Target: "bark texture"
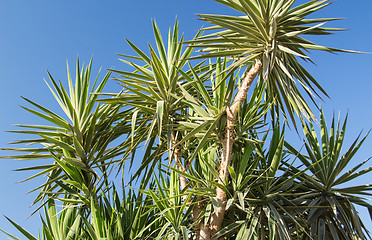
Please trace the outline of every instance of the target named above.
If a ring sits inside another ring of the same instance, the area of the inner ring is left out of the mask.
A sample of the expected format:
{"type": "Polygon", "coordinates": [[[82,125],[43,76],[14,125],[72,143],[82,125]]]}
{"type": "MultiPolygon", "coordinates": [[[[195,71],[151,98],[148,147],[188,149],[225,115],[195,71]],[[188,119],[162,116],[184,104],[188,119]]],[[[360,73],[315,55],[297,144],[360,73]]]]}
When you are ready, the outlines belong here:
{"type": "MultiPolygon", "coordinates": [[[[247,73],[243,80],[242,84],[237,93],[231,106],[226,109],[227,118],[226,131],[223,139],[222,140],[222,147],[223,145],[221,162],[219,172],[219,176],[218,183],[224,185],[228,179],[228,167],[231,163],[232,151],[234,140],[234,132],[236,120],[237,115],[241,105],[245,100],[247,96],[247,92],[258,73],[262,70],[262,64],[257,62],[247,73]]],[[[221,230],[223,220],[226,209],[226,194],[223,189],[217,187],[216,194],[217,202],[219,206],[217,212],[213,213],[211,217],[211,222],[210,226],[211,236],[213,237],[217,232],[221,230]]]]}
{"type": "MultiPolygon", "coordinates": [[[[195,235],[196,233],[196,239],[199,240],[210,240],[211,238],[210,229],[208,225],[204,225],[204,219],[202,218],[199,223],[195,226],[196,230],[195,235]]],[[[204,209],[204,205],[203,200],[201,196],[198,196],[197,198],[197,202],[194,207],[192,213],[193,221],[196,222],[197,222],[203,209],[204,209]]]]}
{"type": "Polygon", "coordinates": [[[196,239],[205,240],[211,240],[211,236],[210,227],[211,226],[207,225],[202,224],[202,228],[200,230],[199,238],[196,239]]]}

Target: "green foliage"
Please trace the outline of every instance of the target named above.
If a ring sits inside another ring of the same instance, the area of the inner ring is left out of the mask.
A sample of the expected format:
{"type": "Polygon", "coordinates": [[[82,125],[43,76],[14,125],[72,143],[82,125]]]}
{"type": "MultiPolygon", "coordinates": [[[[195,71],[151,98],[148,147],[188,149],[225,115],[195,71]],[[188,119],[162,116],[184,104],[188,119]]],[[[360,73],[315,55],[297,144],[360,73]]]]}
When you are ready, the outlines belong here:
{"type": "Polygon", "coordinates": [[[285,113],[285,106],[291,119],[295,123],[294,113],[301,117],[301,112],[308,118],[314,118],[313,113],[295,83],[296,79],[310,99],[315,103],[314,94],[321,97],[316,90],[323,94],[328,96],[322,87],[300,63],[299,59],[312,62],[307,54],[308,50],[318,50],[332,52],[352,52],[318,45],[302,37],[312,35],[327,35],[334,31],[343,30],[322,27],[327,22],[339,19],[335,18],[305,19],[309,15],[325,7],[331,3],[327,0],[319,1],[310,1],[296,7],[292,7],[296,0],[269,0],[265,1],[257,0],[214,0],[239,12],[242,16],[200,14],[201,19],[214,25],[203,29],[211,33],[189,42],[200,48],[200,52],[205,53],[195,58],[229,57],[233,62],[227,70],[248,66],[247,70],[258,61],[264,66],[259,81],[265,82],[265,100],[274,102],[273,109],[277,116],[281,113],[285,113]]]}
{"type": "MultiPolygon", "coordinates": [[[[137,191],[131,189],[126,192],[124,189],[121,197],[113,184],[110,193],[113,197],[110,199],[106,196],[100,197],[96,203],[91,202],[91,214],[86,214],[81,208],[77,208],[74,204],[64,202],[61,209],[56,208],[57,201],[50,199],[44,209],[44,213],[45,217],[41,217],[42,227],[42,232],[38,239],[43,239],[47,240],[52,239],[72,239],[147,239],[155,239],[156,235],[165,222],[159,217],[160,213],[158,209],[152,207],[152,202],[149,196],[145,196],[137,191]]],[[[14,226],[28,239],[33,240],[38,238],[33,236],[24,229],[8,218],[9,222],[14,226]]],[[[6,232],[5,233],[13,239],[19,239],[6,232]]],[[[73,199],[70,195],[68,198],[73,199]]]]}
{"type": "Polygon", "coordinates": [[[42,147],[8,148],[2,150],[23,152],[22,154],[6,157],[23,160],[44,159],[52,159],[51,163],[19,169],[16,171],[25,171],[36,170],[40,171],[25,181],[47,174],[47,182],[31,191],[39,191],[40,193],[36,198],[34,203],[50,198],[57,199],[75,204],[90,205],[90,197],[96,198],[98,193],[102,190],[107,182],[108,171],[113,158],[118,155],[117,147],[109,148],[109,144],[118,137],[131,130],[127,125],[115,125],[116,117],[120,106],[96,104],[96,100],[110,76],[110,73],[106,74],[101,82],[96,78],[92,87],[90,88],[91,62],[82,72],[80,69],[79,60],[77,64],[75,82],[72,81],[69,69],[67,69],[68,83],[68,90],[61,83],[57,83],[49,73],[51,85],[50,90],[67,118],[60,116],[54,112],[28,99],[23,98],[37,110],[23,107],[27,111],[45,120],[51,125],[16,125],[30,130],[11,131],[22,134],[30,134],[37,137],[33,139],[20,140],[12,144],[26,144],[30,145],[41,144],[42,147]],[[64,199],[64,194],[69,194],[77,198],[64,199]]]}
{"type": "Polygon", "coordinates": [[[358,164],[354,167],[350,169],[346,169],[350,162],[361,146],[367,136],[363,137],[359,142],[359,136],[342,156],[341,149],[343,144],[346,127],[347,117],[341,127],[339,120],[336,127],[335,119],[333,119],[329,134],[323,112],[321,110],[320,122],[321,132],[319,140],[312,124],[304,124],[303,127],[306,138],[305,144],[306,154],[301,154],[294,148],[288,144],[286,145],[290,152],[298,157],[298,158],[308,169],[311,174],[305,173],[299,176],[303,183],[303,188],[308,188],[308,193],[301,195],[299,199],[305,203],[305,206],[309,205],[314,208],[306,212],[307,218],[310,224],[309,229],[313,238],[319,237],[325,234],[327,238],[340,239],[353,239],[357,238],[366,239],[364,232],[370,236],[367,230],[363,224],[356,211],[354,204],[360,205],[366,207],[370,212],[372,208],[365,197],[371,196],[370,192],[372,189],[370,184],[354,186],[350,186],[350,181],[371,171],[372,167],[358,171],[369,159],[358,164]]]}
{"type": "MultiPolygon", "coordinates": [[[[316,134],[312,111],[296,84],[296,80],[302,87],[304,92],[314,101],[313,95],[326,94],[320,85],[298,61],[309,61],[308,50],[339,52],[343,50],[320,46],[305,39],[303,35],[326,35],[338,29],[324,28],[323,23],[337,19],[306,19],[308,15],[328,5],[329,1],[314,0],[293,8],[294,0],[215,0],[239,12],[245,16],[200,15],[201,19],[215,25],[204,29],[213,32],[203,36],[200,31],[186,46],[177,21],[169,31],[167,44],[163,39],[155,20],[153,26],[156,49],[150,45],[148,54],[130,41],[126,40],[137,56],[121,55],[125,64],[132,67],[133,71],[112,70],[115,80],[124,88],[116,93],[102,93],[111,73],[107,73],[100,82],[96,78],[91,88],[91,61],[85,69],[77,62],[75,81],[67,69],[67,89],[49,74],[49,88],[66,116],[62,116],[28,99],[24,98],[33,108],[23,108],[47,123],[43,125],[17,125],[22,129],[13,132],[37,137],[18,141],[13,144],[29,144],[33,146],[6,148],[2,150],[21,152],[17,155],[2,157],[24,160],[43,159],[49,163],[18,169],[18,171],[38,170],[27,180],[46,175],[46,182],[32,190],[40,192],[34,202],[39,204],[38,210],[44,207],[44,214],[41,218],[42,230],[37,238],[9,218],[9,222],[27,239],[178,239],[270,239],[372,239],[355,208],[355,204],[364,207],[372,213],[369,197],[372,191],[370,184],[353,186],[351,181],[370,172],[372,167],[360,170],[368,161],[360,162],[354,167],[349,167],[366,137],[358,137],[346,151],[342,149],[346,128],[346,118],[342,125],[333,119],[329,130],[322,110],[320,116],[320,135],[316,134]],[[231,149],[232,153],[228,179],[223,182],[220,172],[227,132],[230,107],[246,75],[256,63],[262,64],[262,69],[239,109],[233,128],[231,149]],[[285,140],[285,125],[281,125],[279,119],[287,115],[295,122],[295,114],[299,116],[302,123],[304,136],[304,149],[297,149],[285,140]],[[126,162],[134,172],[130,188],[123,186],[120,195],[111,180],[113,169],[124,171],[126,162]],[[226,209],[222,222],[222,227],[214,236],[210,236],[211,220],[222,206],[226,209]],[[226,195],[226,201],[220,202],[216,194],[221,189],[226,195]],[[144,148],[143,158],[138,161],[138,148],[144,148]],[[196,57],[193,52],[196,47],[203,53],[196,57]],[[210,58],[200,63],[192,60],[210,58]],[[308,117],[308,121],[302,118],[301,112],[308,117]],[[118,144],[118,137],[125,139],[118,144]],[[268,115],[270,108],[274,114],[268,115]]],[[[11,239],[19,239],[4,231],[11,239]]]]}

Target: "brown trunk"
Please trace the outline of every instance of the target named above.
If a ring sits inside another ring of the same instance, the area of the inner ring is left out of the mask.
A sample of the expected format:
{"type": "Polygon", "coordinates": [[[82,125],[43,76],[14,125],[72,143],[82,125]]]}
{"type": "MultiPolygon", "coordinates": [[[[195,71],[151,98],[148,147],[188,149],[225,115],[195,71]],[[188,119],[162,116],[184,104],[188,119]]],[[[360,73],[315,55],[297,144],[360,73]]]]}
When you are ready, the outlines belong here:
{"type": "MultiPolygon", "coordinates": [[[[182,154],[179,148],[181,146],[176,146],[174,149],[174,156],[176,164],[177,170],[182,171],[180,172],[185,172],[187,169],[184,168],[182,162],[182,154]]],[[[198,197],[196,205],[192,211],[192,217],[195,223],[197,221],[200,214],[203,208],[202,198],[198,197]]],[[[205,228],[203,223],[202,221],[195,226],[196,230],[195,232],[196,236],[196,239],[210,240],[210,238],[206,238],[202,236],[206,235],[210,236],[210,232],[209,234],[205,234],[205,228]]],[[[187,184],[187,180],[185,176],[179,174],[180,180],[180,185],[181,191],[186,188],[187,184]]],[[[172,140],[173,144],[176,144],[176,137],[174,132],[172,132],[172,140]]],[[[183,194],[183,201],[187,201],[187,193],[186,191],[184,196],[183,194]]],[[[191,204],[190,200],[189,203],[191,204]]],[[[187,212],[187,207],[186,210],[187,212]]]]}
{"type": "MultiPolygon", "coordinates": [[[[227,118],[226,131],[223,139],[222,140],[222,155],[220,167],[219,172],[219,176],[218,183],[225,185],[228,179],[228,167],[231,163],[232,151],[234,140],[234,128],[236,121],[237,114],[241,105],[245,100],[247,96],[247,92],[256,76],[262,69],[262,64],[257,62],[248,72],[244,78],[242,83],[235,97],[232,105],[226,109],[227,118]]],[[[210,226],[211,236],[214,236],[217,232],[221,230],[223,220],[226,208],[226,194],[223,189],[217,187],[216,194],[217,202],[219,206],[216,212],[212,214],[211,218],[211,222],[210,226]]]]}
{"type": "Polygon", "coordinates": [[[209,225],[200,224],[202,225],[200,230],[200,234],[199,238],[196,239],[203,240],[211,240],[211,236],[210,227],[209,225]]]}
{"type": "MultiPolygon", "coordinates": [[[[199,240],[210,240],[210,231],[209,226],[204,225],[204,219],[201,219],[199,223],[195,226],[196,232],[195,230],[196,239],[199,240]]],[[[197,198],[197,202],[194,207],[192,213],[193,221],[196,222],[197,222],[204,207],[204,203],[202,202],[203,200],[201,196],[198,196],[197,198]]]]}
{"type": "MultiPolygon", "coordinates": [[[[178,146],[174,149],[175,163],[176,161],[177,170],[184,172],[185,171],[183,166],[182,163],[181,156],[181,152],[178,146]]],[[[185,178],[183,175],[179,174],[180,179],[180,183],[181,191],[186,188],[187,184],[186,176],[185,178]]],[[[185,194],[183,197],[184,201],[185,199],[186,201],[187,197],[185,194]]]]}
{"type": "MultiPolygon", "coordinates": [[[[182,163],[182,154],[180,148],[180,146],[176,146],[174,149],[174,157],[176,165],[177,170],[184,172],[185,170],[182,163]]],[[[180,179],[180,183],[181,191],[186,188],[187,182],[186,177],[182,176],[184,175],[179,174],[180,179]]],[[[176,144],[177,140],[176,141],[176,136],[173,130],[171,134],[172,140],[172,144],[176,144]]],[[[186,200],[188,196],[184,195],[182,200],[186,200]]]]}

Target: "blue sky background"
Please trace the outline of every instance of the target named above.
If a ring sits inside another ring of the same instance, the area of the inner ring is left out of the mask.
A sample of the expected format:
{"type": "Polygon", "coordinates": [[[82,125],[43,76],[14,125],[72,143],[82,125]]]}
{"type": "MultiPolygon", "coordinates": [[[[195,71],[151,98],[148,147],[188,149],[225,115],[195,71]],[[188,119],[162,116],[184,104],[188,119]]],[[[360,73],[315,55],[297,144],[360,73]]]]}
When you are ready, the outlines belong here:
{"type": "MultiPolygon", "coordinates": [[[[119,61],[116,53],[132,53],[124,38],[129,39],[143,49],[147,49],[147,43],[153,43],[151,20],[155,18],[165,37],[169,26],[173,25],[176,15],[180,22],[180,30],[185,33],[185,39],[191,39],[204,23],[196,20],[195,13],[208,13],[235,14],[212,0],[146,0],[138,1],[120,0],[102,1],[94,0],[90,1],[24,0],[0,0],[0,147],[8,147],[7,143],[22,137],[4,131],[16,129],[11,124],[38,124],[38,120],[20,108],[19,105],[27,105],[19,96],[24,96],[52,109],[58,108],[43,79],[47,78],[46,69],[50,71],[55,78],[66,82],[66,59],[70,64],[70,68],[74,68],[77,56],[86,64],[93,55],[93,77],[101,67],[104,74],[107,68],[125,69],[124,64],[119,61]]],[[[307,65],[308,69],[322,85],[331,97],[321,104],[330,122],[333,113],[340,113],[343,118],[349,112],[349,120],[345,146],[349,146],[362,130],[365,134],[372,126],[372,81],[372,54],[334,54],[313,52],[311,56],[317,65],[307,65]]],[[[0,160],[0,228],[16,234],[15,229],[10,226],[2,215],[8,216],[36,235],[41,224],[37,215],[26,220],[35,208],[28,208],[36,194],[25,194],[34,187],[42,183],[44,178],[21,184],[15,184],[31,174],[10,171],[34,164],[12,160],[0,160]]],[[[319,44],[367,52],[372,52],[371,0],[337,0],[334,4],[319,12],[313,17],[343,17],[347,19],[330,23],[326,25],[351,29],[350,31],[340,32],[335,35],[317,38],[319,44]]],[[[370,136],[354,160],[353,165],[372,156],[372,136],[370,136]]],[[[365,209],[360,210],[368,228],[372,230],[372,225],[365,209]]],[[[355,184],[372,183],[372,173],[368,176],[360,179],[355,184]]],[[[106,89],[107,92],[120,91],[119,87],[112,81],[106,89]]],[[[298,136],[292,135],[289,141],[298,141],[298,136]]],[[[1,151],[0,157],[11,153],[1,151]]]]}

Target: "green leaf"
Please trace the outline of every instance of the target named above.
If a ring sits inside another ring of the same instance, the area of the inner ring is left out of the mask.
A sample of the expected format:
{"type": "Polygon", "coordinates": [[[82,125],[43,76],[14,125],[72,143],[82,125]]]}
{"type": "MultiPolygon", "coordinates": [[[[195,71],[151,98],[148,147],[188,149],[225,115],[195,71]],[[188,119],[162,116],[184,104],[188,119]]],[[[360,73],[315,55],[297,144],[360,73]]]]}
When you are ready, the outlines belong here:
{"type": "MultiPolygon", "coordinates": [[[[9,218],[5,216],[6,219],[16,228],[29,240],[38,240],[33,236],[27,231],[12,220],[9,218]]],[[[8,234],[7,234],[8,236],[10,235],[8,234]]],[[[17,239],[19,238],[14,238],[17,239]]]]}

